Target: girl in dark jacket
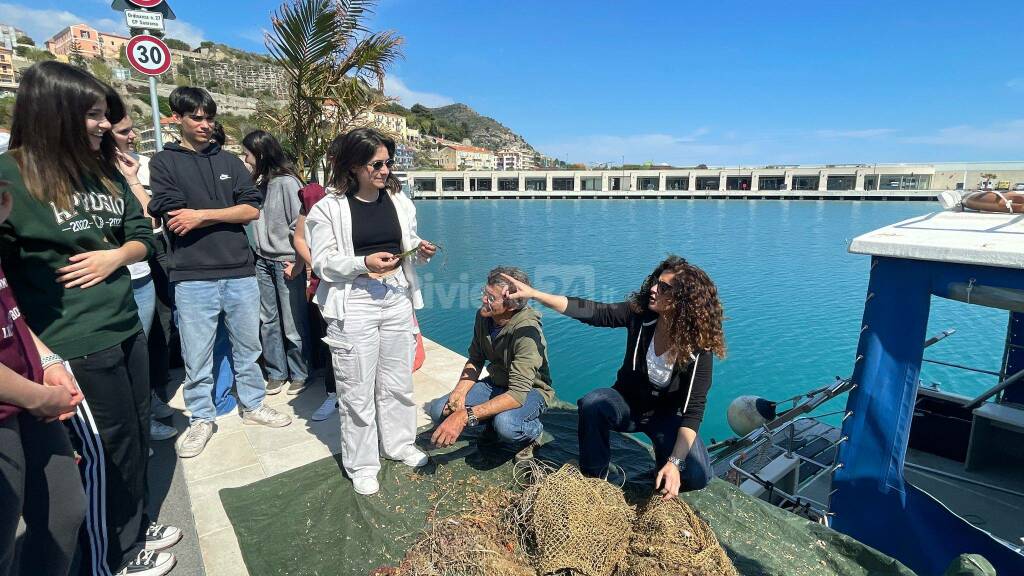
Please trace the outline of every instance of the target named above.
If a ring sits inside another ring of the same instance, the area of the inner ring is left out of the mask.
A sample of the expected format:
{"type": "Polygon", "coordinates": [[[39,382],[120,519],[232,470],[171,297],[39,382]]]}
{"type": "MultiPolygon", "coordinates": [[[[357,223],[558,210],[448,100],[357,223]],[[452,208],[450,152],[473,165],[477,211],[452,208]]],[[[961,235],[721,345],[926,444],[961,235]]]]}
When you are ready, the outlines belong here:
{"type": "Polygon", "coordinates": [[[704,271],[677,256],[668,256],[646,279],[639,290],[625,302],[610,304],[544,293],[511,279],[519,297],[529,297],[560,313],[594,326],[628,329],[627,345],[622,364],[613,387],[592,390],[578,401],[579,417],[580,468],[586,475],[599,476],[606,474],[610,459],[609,434],[612,430],[622,432],[644,432],[654,445],[657,474],[654,486],[667,498],[675,497],[679,492],[703,488],[711,478],[707,452],[698,435],[708,391],[711,385],[713,356],[724,357],[723,313],[716,287],[704,271]]]}

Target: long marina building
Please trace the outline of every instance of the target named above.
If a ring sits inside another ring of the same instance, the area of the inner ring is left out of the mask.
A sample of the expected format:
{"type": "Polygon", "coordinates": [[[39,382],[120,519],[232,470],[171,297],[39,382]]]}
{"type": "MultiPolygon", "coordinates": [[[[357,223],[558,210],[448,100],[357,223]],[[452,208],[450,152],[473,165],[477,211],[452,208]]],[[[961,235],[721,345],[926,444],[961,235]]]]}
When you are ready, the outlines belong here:
{"type": "Polygon", "coordinates": [[[451,171],[412,171],[406,173],[406,184],[415,198],[429,199],[516,198],[692,198],[789,199],[839,199],[932,200],[938,192],[946,190],[997,189],[1024,190],[1024,162],[986,162],[981,163],[816,165],[684,169],[666,168],[611,170],[451,171]]]}

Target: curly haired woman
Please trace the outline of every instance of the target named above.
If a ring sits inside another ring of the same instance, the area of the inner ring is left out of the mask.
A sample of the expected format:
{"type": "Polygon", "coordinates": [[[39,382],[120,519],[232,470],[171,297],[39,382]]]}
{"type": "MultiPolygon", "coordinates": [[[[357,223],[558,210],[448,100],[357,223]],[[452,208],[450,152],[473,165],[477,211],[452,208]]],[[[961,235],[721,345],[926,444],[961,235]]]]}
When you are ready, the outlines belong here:
{"type": "Polygon", "coordinates": [[[707,451],[698,435],[712,378],[713,355],[724,358],[723,312],[716,287],[704,271],[677,256],[668,256],[646,279],[639,290],[623,303],[606,304],[578,298],[547,294],[511,279],[518,297],[529,297],[558,312],[592,326],[628,329],[627,346],[623,362],[613,387],[592,390],[578,401],[579,419],[580,468],[586,475],[599,476],[606,474],[610,459],[609,431],[644,432],[653,442],[657,472],[655,486],[668,500],[680,492],[703,488],[711,478],[707,451]]]}

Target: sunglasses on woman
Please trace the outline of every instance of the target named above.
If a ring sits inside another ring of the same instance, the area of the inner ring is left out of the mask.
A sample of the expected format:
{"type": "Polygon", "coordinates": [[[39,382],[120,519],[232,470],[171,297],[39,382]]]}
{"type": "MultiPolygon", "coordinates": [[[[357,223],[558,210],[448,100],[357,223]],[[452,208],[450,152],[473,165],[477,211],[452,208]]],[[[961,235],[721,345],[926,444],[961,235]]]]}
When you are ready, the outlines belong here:
{"type": "Polygon", "coordinates": [[[366,165],[371,168],[374,171],[379,171],[386,166],[390,170],[394,164],[394,160],[389,159],[385,161],[383,160],[378,160],[366,165]]]}
{"type": "Polygon", "coordinates": [[[673,288],[670,284],[659,280],[655,285],[659,294],[670,294],[673,288]]]}

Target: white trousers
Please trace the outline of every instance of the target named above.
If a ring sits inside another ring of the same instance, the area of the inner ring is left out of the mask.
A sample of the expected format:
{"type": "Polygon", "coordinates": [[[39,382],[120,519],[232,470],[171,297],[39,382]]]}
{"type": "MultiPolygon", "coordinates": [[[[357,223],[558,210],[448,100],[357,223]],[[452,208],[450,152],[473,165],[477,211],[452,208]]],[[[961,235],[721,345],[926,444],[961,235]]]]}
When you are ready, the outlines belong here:
{"type": "Polygon", "coordinates": [[[380,469],[380,457],[399,460],[407,456],[409,448],[414,446],[416,430],[416,407],[413,395],[412,361],[415,350],[415,335],[413,329],[413,311],[406,279],[399,273],[381,281],[363,277],[356,278],[345,306],[345,319],[328,322],[325,340],[331,348],[339,398],[343,465],[350,478],[375,477],[380,469]]]}

